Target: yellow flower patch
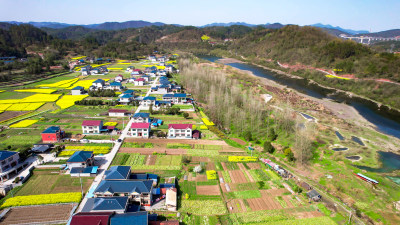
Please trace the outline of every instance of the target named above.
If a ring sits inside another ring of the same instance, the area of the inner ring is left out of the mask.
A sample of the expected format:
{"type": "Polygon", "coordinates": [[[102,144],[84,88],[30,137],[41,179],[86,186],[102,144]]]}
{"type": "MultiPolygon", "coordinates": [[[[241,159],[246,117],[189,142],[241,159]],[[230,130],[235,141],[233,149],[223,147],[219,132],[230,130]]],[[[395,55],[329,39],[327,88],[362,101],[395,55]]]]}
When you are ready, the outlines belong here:
{"type": "Polygon", "coordinates": [[[115,126],[119,123],[117,122],[107,122],[102,125],[106,126],[115,126]]]}
{"type": "Polygon", "coordinates": [[[17,123],[11,125],[10,127],[13,128],[23,128],[28,127],[32,125],[37,122],[38,122],[38,120],[34,120],[26,119],[28,120],[23,120],[17,123]]]}
{"type": "Polygon", "coordinates": [[[62,109],[68,108],[76,104],[74,102],[82,100],[87,97],[89,96],[87,95],[64,95],[61,99],[56,102],[57,105],[62,109]]]}
{"type": "Polygon", "coordinates": [[[13,91],[20,92],[32,92],[39,93],[50,94],[58,90],[52,89],[22,89],[20,90],[15,90],[13,91]]]}
{"type": "Polygon", "coordinates": [[[205,125],[210,126],[214,126],[215,124],[211,121],[210,121],[206,118],[202,118],[202,122],[203,121],[205,125]]]}

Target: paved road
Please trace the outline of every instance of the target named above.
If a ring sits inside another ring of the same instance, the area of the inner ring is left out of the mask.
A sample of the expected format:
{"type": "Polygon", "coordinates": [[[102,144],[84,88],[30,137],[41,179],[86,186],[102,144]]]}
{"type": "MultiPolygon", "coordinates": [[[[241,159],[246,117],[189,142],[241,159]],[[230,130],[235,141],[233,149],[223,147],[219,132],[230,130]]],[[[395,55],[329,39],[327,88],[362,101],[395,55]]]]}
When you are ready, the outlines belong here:
{"type": "MultiPolygon", "coordinates": [[[[89,189],[90,190],[94,187],[96,187],[101,181],[104,174],[107,169],[111,164],[115,156],[119,150],[123,142],[115,142],[115,144],[111,151],[107,154],[101,157],[101,161],[104,162],[99,166],[99,170],[100,172],[95,178],[92,184],[89,189]]],[[[128,132],[130,127],[134,120],[130,120],[122,132],[119,138],[119,139],[124,140],[127,136],[128,138],[128,132]]],[[[87,198],[84,198],[78,208],[76,212],[81,212],[82,208],[86,204],[87,198]]],[[[149,95],[151,91],[151,87],[156,86],[159,77],[156,77],[148,91],[145,96],[149,95]]],[[[136,113],[140,112],[140,111],[142,107],[140,104],[135,112],[136,113]]]]}

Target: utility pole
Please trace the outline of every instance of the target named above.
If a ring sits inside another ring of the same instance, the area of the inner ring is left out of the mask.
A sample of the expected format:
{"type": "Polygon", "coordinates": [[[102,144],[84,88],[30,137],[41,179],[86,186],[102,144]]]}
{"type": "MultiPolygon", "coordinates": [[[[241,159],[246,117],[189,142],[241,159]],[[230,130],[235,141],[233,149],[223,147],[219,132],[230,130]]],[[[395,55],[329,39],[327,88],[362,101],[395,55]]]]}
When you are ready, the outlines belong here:
{"type": "Polygon", "coordinates": [[[80,185],[81,187],[82,200],[84,196],[83,190],[83,187],[81,177],[79,172],[80,185]]]}

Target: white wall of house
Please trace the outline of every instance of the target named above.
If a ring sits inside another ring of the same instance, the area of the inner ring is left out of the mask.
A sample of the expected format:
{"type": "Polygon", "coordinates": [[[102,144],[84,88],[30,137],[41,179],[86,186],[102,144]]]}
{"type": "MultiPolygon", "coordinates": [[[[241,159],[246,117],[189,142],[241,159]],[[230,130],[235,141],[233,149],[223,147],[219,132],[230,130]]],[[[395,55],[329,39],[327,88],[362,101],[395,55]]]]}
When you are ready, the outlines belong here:
{"type": "Polygon", "coordinates": [[[18,164],[18,161],[20,157],[19,158],[19,154],[16,154],[12,156],[5,159],[0,162],[0,173],[4,172],[4,171],[8,170],[14,166],[18,164]]]}
{"type": "Polygon", "coordinates": [[[82,126],[82,132],[85,134],[100,134],[100,127],[98,126],[82,126]]]}
{"type": "Polygon", "coordinates": [[[71,94],[74,95],[81,95],[82,93],[82,91],[80,90],[71,90],[71,94]]]}
{"type": "Polygon", "coordinates": [[[142,81],[137,81],[135,80],[134,82],[135,86],[144,86],[144,82],[142,81]]]}
{"type": "Polygon", "coordinates": [[[148,118],[140,117],[134,117],[133,119],[133,123],[146,123],[150,121],[148,121],[149,119],[148,118]]]}
{"type": "Polygon", "coordinates": [[[112,117],[124,117],[125,115],[125,113],[119,112],[109,112],[109,116],[112,117]]]}
{"type": "Polygon", "coordinates": [[[149,129],[141,128],[130,128],[130,132],[132,137],[143,138],[149,138],[150,131],[149,129]]]}
{"type": "Polygon", "coordinates": [[[188,138],[192,138],[192,129],[188,128],[189,129],[176,129],[170,128],[168,132],[168,138],[184,139],[188,138]]]}

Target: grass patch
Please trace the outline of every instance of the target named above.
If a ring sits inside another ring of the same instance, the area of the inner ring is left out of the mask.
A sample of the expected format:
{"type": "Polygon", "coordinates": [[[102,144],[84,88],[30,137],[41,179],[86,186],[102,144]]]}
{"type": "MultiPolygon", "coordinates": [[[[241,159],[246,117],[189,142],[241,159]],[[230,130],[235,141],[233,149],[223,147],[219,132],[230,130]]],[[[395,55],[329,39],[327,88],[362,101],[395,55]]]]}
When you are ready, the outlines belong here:
{"type": "Polygon", "coordinates": [[[230,170],[239,170],[239,168],[237,164],[238,163],[230,162],[226,162],[225,164],[229,171],[230,170]]]}
{"type": "Polygon", "coordinates": [[[173,143],[167,143],[167,146],[166,147],[170,149],[191,149],[192,147],[193,146],[189,144],[173,143]]]}
{"type": "Polygon", "coordinates": [[[265,181],[270,180],[270,179],[265,172],[261,169],[256,169],[252,170],[249,170],[250,175],[252,176],[255,181],[265,181]]]}
{"type": "Polygon", "coordinates": [[[229,199],[245,199],[256,198],[260,198],[261,196],[261,194],[259,190],[246,190],[248,191],[243,191],[229,192],[225,193],[226,197],[229,199]]]}
{"type": "Polygon", "coordinates": [[[221,172],[222,174],[223,178],[226,183],[231,183],[232,182],[228,171],[223,171],[221,172]]]}
{"type": "Polygon", "coordinates": [[[207,180],[209,181],[204,181],[198,182],[195,184],[199,186],[212,185],[216,185],[220,184],[218,182],[218,180],[207,180]]]}
{"type": "Polygon", "coordinates": [[[152,148],[154,147],[153,143],[144,143],[128,142],[124,142],[122,146],[122,147],[137,148],[152,148]]]}

